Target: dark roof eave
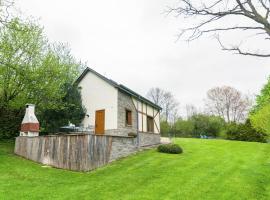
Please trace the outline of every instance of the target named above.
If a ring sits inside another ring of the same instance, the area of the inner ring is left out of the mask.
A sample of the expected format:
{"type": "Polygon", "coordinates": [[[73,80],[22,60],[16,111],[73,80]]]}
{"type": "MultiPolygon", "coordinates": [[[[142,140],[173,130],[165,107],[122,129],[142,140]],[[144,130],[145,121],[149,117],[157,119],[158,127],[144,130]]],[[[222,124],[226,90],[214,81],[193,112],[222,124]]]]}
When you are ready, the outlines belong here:
{"type": "Polygon", "coordinates": [[[159,106],[155,104],[149,100],[133,91],[123,85],[120,84],[118,88],[122,91],[129,94],[130,95],[138,99],[151,106],[159,110],[161,110],[163,109],[159,106]]]}
{"type": "Polygon", "coordinates": [[[149,100],[133,91],[121,84],[119,84],[112,80],[107,78],[104,76],[100,74],[94,70],[88,67],[87,67],[78,78],[74,83],[77,84],[80,82],[89,71],[93,73],[108,83],[124,92],[134,97],[151,106],[159,110],[161,110],[163,109],[159,106],[155,104],[149,100]]]}

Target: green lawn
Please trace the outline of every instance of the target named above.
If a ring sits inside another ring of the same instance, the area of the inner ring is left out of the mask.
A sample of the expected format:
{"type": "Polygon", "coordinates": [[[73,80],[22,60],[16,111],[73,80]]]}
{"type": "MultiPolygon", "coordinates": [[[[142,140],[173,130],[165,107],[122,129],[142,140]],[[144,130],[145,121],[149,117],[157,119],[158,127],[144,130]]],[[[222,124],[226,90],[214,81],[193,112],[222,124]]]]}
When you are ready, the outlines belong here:
{"type": "Polygon", "coordinates": [[[93,200],[106,199],[136,199],[140,200],[145,199],[189,199],[193,200],[200,199],[210,199],[217,200],[226,199],[230,200],[235,199],[247,200],[256,199],[270,199],[270,144],[266,144],[217,140],[185,139],[178,139],[174,141],[183,147],[185,153],[178,155],[172,155],[159,153],[154,150],[148,150],[118,161],[92,172],[84,173],[72,172],[58,169],[42,167],[43,166],[16,156],[12,153],[13,149],[13,144],[9,142],[0,142],[0,199],[47,199],[89,199],[93,200]]]}

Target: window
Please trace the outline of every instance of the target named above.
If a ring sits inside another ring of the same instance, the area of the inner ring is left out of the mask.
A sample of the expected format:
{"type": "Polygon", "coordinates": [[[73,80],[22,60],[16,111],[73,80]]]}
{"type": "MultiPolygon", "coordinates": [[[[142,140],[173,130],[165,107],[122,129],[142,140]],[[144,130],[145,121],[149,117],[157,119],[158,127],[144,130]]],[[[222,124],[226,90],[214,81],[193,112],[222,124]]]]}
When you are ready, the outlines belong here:
{"type": "Polygon", "coordinates": [[[147,116],[147,132],[154,132],[154,122],[153,117],[149,116],[147,116]]]}
{"type": "Polygon", "coordinates": [[[127,126],[131,126],[132,124],[132,112],[130,110],[126,110],[126,124],[127,126]]]}

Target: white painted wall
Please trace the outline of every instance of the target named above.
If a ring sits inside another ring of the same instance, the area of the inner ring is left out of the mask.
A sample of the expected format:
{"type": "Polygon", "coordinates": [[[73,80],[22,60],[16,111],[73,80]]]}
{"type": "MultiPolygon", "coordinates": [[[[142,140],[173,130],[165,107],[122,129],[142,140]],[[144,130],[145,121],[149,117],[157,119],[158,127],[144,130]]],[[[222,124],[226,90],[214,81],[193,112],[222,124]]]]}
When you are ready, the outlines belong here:
{"type": "Polygon", "coordinates": [[[27,136],[32,137],[39,136],[39,132],[33,132],[30,131],[26,132],[20,132],[20,136],[27,136]]]}
{"type": "Polygon", "coordinates": [[[82,123],[84,127],[93,126],[95,125],[95,111],[105,109],[105,130],[112,129],[117,129],[117,104],[118,94],[117,89],[96,75],[89,71],[85,76],[80,82],[79,85],[82,89],[81,90],[82,102],[86,110],[86,114],[90,115],[87,117],[86,115],[82,123]]]}
{"type": "Polygon", "coordinates": [[[134,98],[132,98],[133,101],[136,108],[139,112],[138,117],[138,121],[139,131],[142,132],[147,132],[147,117],[146,115],[150,116],[154,118],[154,133],[160,133],[160,118],[159,111],[153,107],[142,102],[134,98]],[[146,114],[141,114],[144,113],[146,114]],[[143,113],[140,113],[141,112],[143,113]]]}

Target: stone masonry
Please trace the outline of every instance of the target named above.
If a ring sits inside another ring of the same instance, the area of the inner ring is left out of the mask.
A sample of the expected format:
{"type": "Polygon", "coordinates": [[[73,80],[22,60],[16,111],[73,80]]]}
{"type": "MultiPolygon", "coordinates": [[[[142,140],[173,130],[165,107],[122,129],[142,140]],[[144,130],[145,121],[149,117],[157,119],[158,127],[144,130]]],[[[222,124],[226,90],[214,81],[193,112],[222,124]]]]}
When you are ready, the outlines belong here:
{"type": "Polygon", "coordinates": [[[155,145],[160,144],[160,134],[149,133],[145,133],[139,132],[139,143],[141,147],[155,145]]]}
{"type": "Polygon", "coordinates": [[[121,134],[122,135],[127,136],[129,132],[136,133],[137,133],[137,112],[132,100],[130,96],[125,94],[120,91],[118,91],[118,120],[117,118],[118,129],[121,134]],[[130,110],[132,113],[132,125],[130,126],[126,125],[126,110],[130,110]]]}
{"type": "MultiPolygon", "coordinates": [[[[132,100],[132,98],[128,95],[120,91],[118,91],[118,108],[117,125],[118,129],[105,130],[105,134],[108,135],[122,136],[126,137],[129,133],[133,133],[137,134],[138,133],[137,126],[137,112],[132,100]],[[130,110],[132,113],[132,125],[130,126],[126,125],[126,110],[130,110]]],[[[160,134],[148,133],[143,132],[139,132],[138,138],[136,138],[136,143],[140,142],[139,143],[139,146],[143,147],[146,146],[155,145],[160,143],[160,134]]]]}
{"type": "Polygon", "coordinates": [[[137,139],[136,138],[128,137],[119,137],[115,136],[111,138],[113,139],[112,140],[111,151],[109,162],[113,161],[119,158],[128,156],[129,155],[136,152],[138,149],[137,143],[137,139]]]}

